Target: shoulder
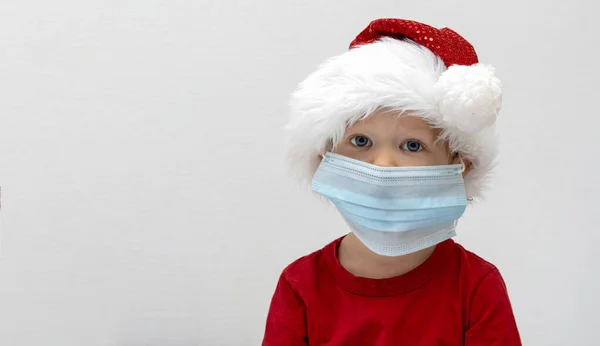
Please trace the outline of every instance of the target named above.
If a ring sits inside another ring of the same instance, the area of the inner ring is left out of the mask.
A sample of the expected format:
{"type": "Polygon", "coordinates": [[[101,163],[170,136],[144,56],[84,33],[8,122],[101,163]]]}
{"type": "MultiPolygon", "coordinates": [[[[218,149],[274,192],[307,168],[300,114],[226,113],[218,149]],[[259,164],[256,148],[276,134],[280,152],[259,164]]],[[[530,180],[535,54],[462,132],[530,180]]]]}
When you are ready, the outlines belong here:
{"type": "Polygon", "coordinates": [[[286,281],[289,285],[297,291],[302,290],[305,286],[310,285],[315,282],[325,266],[324,262],[324,258],[329,252],[333,253],[335,248],[339,242],[339,238],[327,245],[323,248],[313,252],[296,260],[287,266],[283,271],[281,275],[281,279],[286,281]]]}
{"type": "Polygon", "coordinates": [[[503,279],[498,269],[495,265],[476,254],[464,248],[464,247],[456,243],[455,250],[455,254],[458,259],[458,273],[462,288],[465,290],[462,292],[468,296],[472,296],[476,292],[489,285],[496,286],[501,290],[505,288],[503,279]]]}
{"type": "Polygon", "coordinates": [[[496,266],[472,252],[466,250],[458,244],[456,250],[461,259],[461,275],[466,283],[464,287],[466,288],[465,307],[467,314],[465,314],[466,340],[465,344],[506,345],[521,345],[519,334],[505,282],[496,266]]]}
{"type": "Polygon", "coordinates": [[[497,272],[498,270],[495,265],[476,254],[475,253],[465,249],[461,244],[455,243],[455,249],[456,255],[459,263],[461,272],[468,275],[474,279],[481,279],[489,274],[493,272],[497,272]]]}
{"type": "Polygon", "coordinates": [[[290,264],[284,269],[282,273],[282,277],[291,283],[295,282],[301,279],[312,275],[316,272],[320,258],[322,257],[322,248],[310,254],[301,257],[290,264]]]}

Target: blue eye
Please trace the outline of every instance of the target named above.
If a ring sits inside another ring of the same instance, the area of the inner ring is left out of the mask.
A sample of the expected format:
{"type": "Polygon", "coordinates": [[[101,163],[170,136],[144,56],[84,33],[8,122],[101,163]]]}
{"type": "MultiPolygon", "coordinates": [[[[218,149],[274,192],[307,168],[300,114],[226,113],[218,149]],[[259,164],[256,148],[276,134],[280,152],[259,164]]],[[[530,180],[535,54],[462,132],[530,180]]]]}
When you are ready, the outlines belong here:
{"type": "Polygon", "coordinates": [[[359,135],[352,138],[351,141],[352,144],[358,147],[364,147],[369,146],[372,144],[370,140],[370,139],[365,136],[363,136],[359,135]]]}
{"type": "Polygon", "coordinates": [[[419,142],[415,140],[408,140],[401,145],[401,149],[406,151],[413,152],[418,152],[422,150],[423,149],[423,145],[419,142]]]}

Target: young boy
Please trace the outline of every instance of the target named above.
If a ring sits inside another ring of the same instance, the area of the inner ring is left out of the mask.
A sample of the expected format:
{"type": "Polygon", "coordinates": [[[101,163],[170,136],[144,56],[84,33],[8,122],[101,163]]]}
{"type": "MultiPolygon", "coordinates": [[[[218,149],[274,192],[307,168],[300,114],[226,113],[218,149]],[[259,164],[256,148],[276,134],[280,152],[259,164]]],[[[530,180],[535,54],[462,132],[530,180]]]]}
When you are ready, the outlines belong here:
{"type": "Polygon", "coordinates": [[[292,99],[292,118],[288,127],[290,160],[296,170],[312,181],[312,189],[330,200],[336,207],[352,232],[319,250],[294,262],[283,271],[271,303],[263,346],[328,345],[386,346],[391,345],[521,345],[519,335],[503,279],[494,266],[454,242],[456,221],[462,216],[469,201],[480,196],[496,154],[494,123],[500,109],[502,89],[492,67],[480,64],[472,45],[455,32],[445,28],[440,30],[417,22],[397,19],[380,19],[372,22],[352,43],[349,51],[327,61],[301,84],[292,99]]]}

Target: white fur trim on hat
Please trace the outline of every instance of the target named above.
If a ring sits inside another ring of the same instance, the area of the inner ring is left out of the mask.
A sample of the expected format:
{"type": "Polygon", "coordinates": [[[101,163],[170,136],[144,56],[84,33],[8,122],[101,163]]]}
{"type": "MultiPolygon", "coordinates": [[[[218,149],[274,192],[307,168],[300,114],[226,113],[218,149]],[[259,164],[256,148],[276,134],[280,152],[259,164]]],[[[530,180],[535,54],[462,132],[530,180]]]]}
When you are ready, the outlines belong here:
{"type": "Polygon", "coordinates": [[[287,139],[286,155],[291,167],[291,172],[303,181],[309,183],[320,162],[320,156],[341,140],[347,127],[357,121],[367,117],[380,108],[402,111],[410,111],[411,115],[419,116],[434,126],[443,129],[440,138],[448,141],[450,150],[461,154],[474,165],[465,179],[467,194],[475,198],[480,197],[496,156],[497,147],[493,124],[499,111],[501,102],[501,86],[491,67],[479,64],[468,66],[452,66],[447,69],[442,60],[425,47],[413,42],[384,37],[376,42],[359,46],[328,60],[302,82],[291,98],[291,119],[286,127],[287,139]]]}

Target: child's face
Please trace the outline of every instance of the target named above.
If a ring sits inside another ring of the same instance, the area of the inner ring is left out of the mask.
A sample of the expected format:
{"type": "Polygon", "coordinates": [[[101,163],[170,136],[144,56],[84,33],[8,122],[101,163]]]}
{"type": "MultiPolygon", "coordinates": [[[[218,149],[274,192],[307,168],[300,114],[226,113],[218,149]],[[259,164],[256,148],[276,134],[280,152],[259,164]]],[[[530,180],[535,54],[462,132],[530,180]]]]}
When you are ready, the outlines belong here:
{"type": "Polygon", "coordinates": [[[365,120],[359,121],[347,129],[342,139],[333,150],[335,153],[356,159],[379,166],[387,167],[402,166],[425,166],[446,165],[455,163],[450,154],[446,143],[442,141],[436,141],[439,131],[433,128],[421,118],[407,115],[398,116],[398,113],[387,111],[378,111],[365,120]]]}

